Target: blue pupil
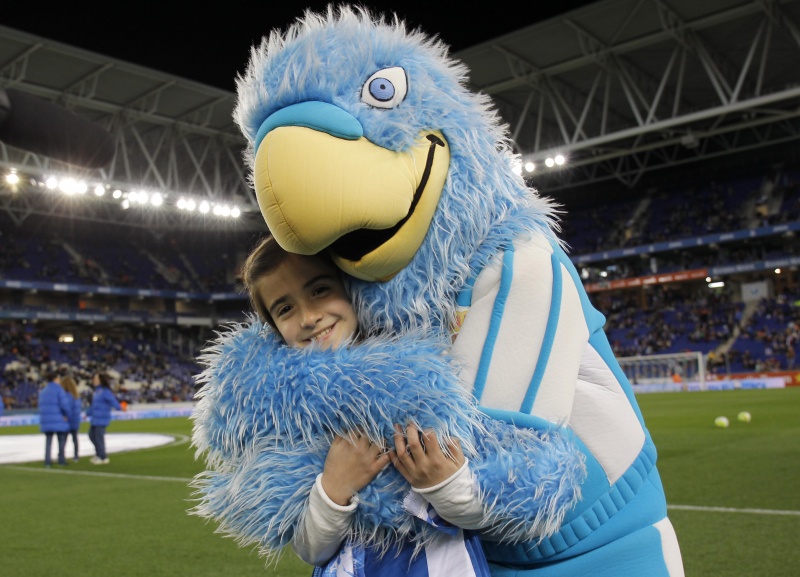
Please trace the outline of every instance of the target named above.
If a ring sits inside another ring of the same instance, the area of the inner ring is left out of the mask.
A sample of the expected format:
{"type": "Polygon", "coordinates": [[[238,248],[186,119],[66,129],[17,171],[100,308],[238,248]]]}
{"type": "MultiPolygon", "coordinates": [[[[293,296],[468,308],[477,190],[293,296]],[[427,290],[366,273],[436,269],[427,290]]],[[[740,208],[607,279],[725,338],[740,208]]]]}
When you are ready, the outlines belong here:
{"type": "Polygon", "coordinates": [[[372,96],[378,100],[383,102],[391,100],[395,93],[394,85],[388,80],[384,78],[375,78],[370,82],[369,91],[372,96]]]}

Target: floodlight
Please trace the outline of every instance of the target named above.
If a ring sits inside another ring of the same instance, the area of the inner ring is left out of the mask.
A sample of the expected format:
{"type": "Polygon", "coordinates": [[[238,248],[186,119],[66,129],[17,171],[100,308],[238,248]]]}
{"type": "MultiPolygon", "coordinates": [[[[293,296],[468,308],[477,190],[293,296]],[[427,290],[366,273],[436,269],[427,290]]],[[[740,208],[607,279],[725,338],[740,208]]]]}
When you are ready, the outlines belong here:
{"type": "Polygon", "coordinates": [[[210,206],[208,202],[204,200],[200,204],[198,208],[199,208],[200,212],[204,213],[204,214],[209,212],[210,208],[210,206]]]}
{"type": "Polygon", "coordinates": [[[196,208],[196,205],[194,200],[193,199],[189,199],[186,204],[186,206],[187,210],[192,211],[196,208]]]}
{"type": "Polygon", "coordinates": [[[231,211],[231,215],[233,218],[237,218],[239,217],[241,213],[239,208],[237,207],[233,207],[233,208],[231,211]]]}
{"type": "Polygon", "coordinates": [[[564,164],[565,160],[564,156],[559,154],[554,159],[556,164],[559,165],[559,166],[564,164]]]}
{"type": "Polygon", "coordinates": [[[64,193],[70,195],[74,194],[77,190],[77,184],[74,179],[70,178],[65,178],[58,182],[58,188],[64,193]]]}
{"type": "Polygon", "coordinates": [[[118,189],[115,189],[112,195],[114,199],[119,199],[122,195],[122,191],[118,189]]]}
{"type": "Polygon", "coordinates": [[[177,208],[183,210],[187,209],[187,204],[186,200],[182,197],[181,197],[176,204],[177,208]]]}
{"type": "Polygon", "coordinates": [[[95,195],[99,197],[104,195],[105,191],[105,187],[101,185],[97,185],[94,190],[95,195]]]}
{"type": "Polygon", "coordinates": [[[12,172],[6,175],[6,180],[9,184],[14,185],[18,183],[19,181],[19,177],[16,172],[12,172]]]}
{"type": "Polygon", "coordinates": [[[163,203],[163,198],[161,194],[162,193],[155,192],[151,197],[150,201],[153,206],[161,206],[163,203]]]}
{"type": "Polygon", "coordinates": [[[555,162],[554,162],[553,158],[549,158],[549,156],[545,161],[545,163],[548,168],[552,168],[553,167],[555,162]]]}
{"type": "Polygon", "coordinates": [[[524,167],[527,172],[533,172],[535,169],[535,164],[532,162],[527,162],[524,167]]]}

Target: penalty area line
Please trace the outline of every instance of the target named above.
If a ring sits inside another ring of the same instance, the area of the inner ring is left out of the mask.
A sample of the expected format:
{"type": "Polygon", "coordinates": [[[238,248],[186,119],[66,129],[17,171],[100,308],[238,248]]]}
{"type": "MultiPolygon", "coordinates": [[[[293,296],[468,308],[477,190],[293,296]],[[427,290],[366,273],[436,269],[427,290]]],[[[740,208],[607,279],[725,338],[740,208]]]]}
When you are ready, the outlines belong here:
{"type": "Polygon", "coordinates": [[[668,505],[667,510],[677,510],[694,511],[709,512],[732,513],[766,515],[800,516],[800,511],[786,510],[756,509],[758,508],[739,508],[717,507],[682,505],[668,505]]]}

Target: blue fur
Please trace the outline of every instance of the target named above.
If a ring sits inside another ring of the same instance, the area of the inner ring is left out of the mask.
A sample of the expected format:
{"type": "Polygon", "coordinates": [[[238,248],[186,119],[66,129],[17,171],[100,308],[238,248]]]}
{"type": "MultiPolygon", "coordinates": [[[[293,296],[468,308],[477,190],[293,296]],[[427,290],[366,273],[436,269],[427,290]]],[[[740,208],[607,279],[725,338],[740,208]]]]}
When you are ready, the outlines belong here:
{"type": "Polygon", "coordinates": [[[519,161],[511,151],[506,132],[487,96],[468,91],[466,66],[448,57],[446,45],[417,31],[408,31],[400,21],[382,21],[364,10],[343,7],[320,14],[308,13],[284,33],[274,32],[254,50],[246,73],[237,80],[239,99],[234,117],[251,145],[246,159],[253,168],[253,140],[262,122],[273,112],[289,105],[312,100],[332,103],[359,120],[369,141],[395,151],[407,150],[424,130],[440,129],[450,145],[451,163],[445,186],[426,238],[409,265],[388,283],[371,283],[353,279],[351,286],[362,329],[371,334],[388,331],[403,332],[417,327],[446,334],[455,317],[456,295],[468,278],[511,241],[539,232],[555,242],[555,208],[512,173],[512,162],[519,161]],[[409,88],[405,101],[391,110],[373,108],[360,101],[360,90],[366,79],[378,69],[400,65],[407,72],[409,88]]]}
{"type": "MultiPolygon", "coordinates": [[[[210,467],[194,481],[199,502],[193,512],[220,522],[220,530],[245,544],[257,544],[263,554],[274,555],[290,541],[304,513],[308,494],[322,468],[332,436],[359,428],[375,441],[393,445],[393,424],[413,422],[421,428],[433,428],[444,447],[453,436],[459,439],[479,482],[479,488],[493,532],[506,541],[525,541],[552,534],[580,497],[580,485],[585,477],[585,462],[570,433],[560,428],[538,431],[517,428],[485,417],[458,382],[457,371],[445,353],[445,344],[415,334],[392,338],[371,338],[355,346],[335,350],[293,349],[284,345],[267,326],[256,322],[229,328],[201,357],[206,367],[199,379],[203,384],[194,416],[193,442],[210,467]]],[[[387,467],[360,495],[350,535],[354,540],[386,550],[406,542],[423,540],[433,535],[431,528],[405,512],[401,504],[410,487],[393,467],[387,467]]]]}

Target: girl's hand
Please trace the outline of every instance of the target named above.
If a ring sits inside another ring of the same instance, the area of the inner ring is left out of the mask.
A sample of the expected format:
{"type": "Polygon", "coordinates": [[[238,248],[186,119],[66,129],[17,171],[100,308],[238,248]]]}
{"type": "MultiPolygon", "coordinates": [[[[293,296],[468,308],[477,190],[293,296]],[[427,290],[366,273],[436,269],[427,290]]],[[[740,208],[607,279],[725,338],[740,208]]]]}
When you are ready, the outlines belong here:
{"type": "Polygon", "coordinates": [[[368,485],[390,461],[390,456],[383,446],[374,444],[365,436],[355,433],[348,437],[336,436],[333,441],[326,457],[321,482],[326,495],[334,502],[343,506],[349,505],[352,496],[368,485]]]}
{"type": "Polygon", "coordinates": [[[392,462],[401,474],[414,488],[421,489],[432,487],[446,480],[458,471],[464,463],[465,459],[459,442],[455,439],[449,447],[452,457],[446,456],[440,446],[437,438],[432,430],[421,432],[413,425],[408,425],[404,434],[402,429],[399,425],[395,425],[395,450],[390,453],[392,462]]]}

